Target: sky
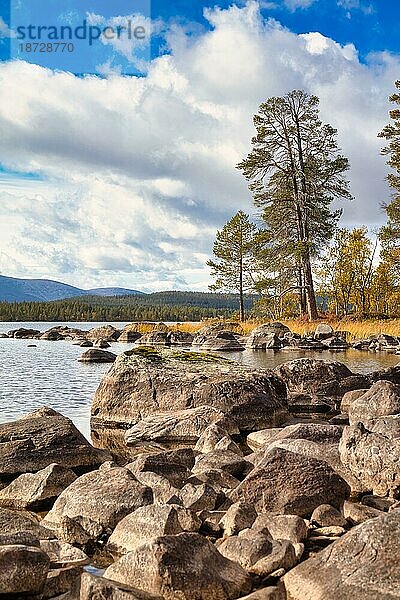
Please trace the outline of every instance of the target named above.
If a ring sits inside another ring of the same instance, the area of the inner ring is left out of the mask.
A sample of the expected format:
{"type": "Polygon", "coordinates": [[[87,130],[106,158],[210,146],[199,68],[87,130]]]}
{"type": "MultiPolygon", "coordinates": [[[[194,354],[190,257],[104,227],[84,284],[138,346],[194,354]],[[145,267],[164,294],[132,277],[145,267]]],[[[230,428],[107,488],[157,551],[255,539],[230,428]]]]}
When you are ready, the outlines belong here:
{"type": "Polygon", "coordinates": [[[372,232],[386,220],[381,205],[391,197],[385,179],[387,169],[377,134],[388,121],[389,97],[400,74],[400,39],[395,28],[399,20],[390,0],[250,0],[246,2],[163,0],[112,3],[101,0],[63,0],[60,14],[53,13],[51,24],[68,21],[78,26],[84,18],[90,26],[114,27],[130,19],[152,33],[145,41],[101,38],[91,46],[80,41],[71,57],[25,53],[17,58],[16,25],[45,22],[45,1],[57,6],[57,0],[13,0],[12,5],[0,0],[0,274],[16,277],[51,278],[84,288],[120,286],[149,291],[172,289],[207,290],[211,277],[205,261],[210,257],[216,231],[240,208],[257,217],[245,181],[235,166],[248,152],[253,131],[252,118],[262,100],[298,88],[320,96],[321,118],[338,129],[339,145],[352,164],[349,176],[354,201],[336,204],[343,209],[341,226],[367,225],[372,232]]]}

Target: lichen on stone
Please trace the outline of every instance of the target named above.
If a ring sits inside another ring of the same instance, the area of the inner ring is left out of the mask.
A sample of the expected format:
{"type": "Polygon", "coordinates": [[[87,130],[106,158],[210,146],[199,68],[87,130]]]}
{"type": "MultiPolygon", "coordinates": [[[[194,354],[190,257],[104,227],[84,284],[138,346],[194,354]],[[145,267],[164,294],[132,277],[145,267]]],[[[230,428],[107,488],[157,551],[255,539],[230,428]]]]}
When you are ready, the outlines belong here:
{"type": "Polygon", "coordinates": [[[162,362],[163,358],[160,352],[156,348],[149,346],[139,346],[139,347],[129,350],[124,353],[127,356],[138,356],[146,359],[152,362],[162,362]]]}

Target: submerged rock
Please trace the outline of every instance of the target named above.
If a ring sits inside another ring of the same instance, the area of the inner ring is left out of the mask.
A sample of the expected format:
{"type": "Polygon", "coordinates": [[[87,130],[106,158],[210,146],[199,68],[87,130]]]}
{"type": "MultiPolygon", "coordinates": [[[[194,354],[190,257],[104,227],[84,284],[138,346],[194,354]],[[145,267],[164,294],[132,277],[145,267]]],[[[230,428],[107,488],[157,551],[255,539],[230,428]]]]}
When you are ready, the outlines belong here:
{"type": "Polygon", "coordinates": [[[94,430],[102,424],[132,425],[154,413],[185,410],[189,407],[196,408],[207,405],[227,415],[243,432],[281,424],[288,418],[285,388],[281,380],[269,371],[252,369],[231,361],[211,355],[193,352],[179,352],[170,350],[139,347],[132,351],[119,356],[110,370],[104,377],[95,395],[92,406],[92,426],[94,430]]]}

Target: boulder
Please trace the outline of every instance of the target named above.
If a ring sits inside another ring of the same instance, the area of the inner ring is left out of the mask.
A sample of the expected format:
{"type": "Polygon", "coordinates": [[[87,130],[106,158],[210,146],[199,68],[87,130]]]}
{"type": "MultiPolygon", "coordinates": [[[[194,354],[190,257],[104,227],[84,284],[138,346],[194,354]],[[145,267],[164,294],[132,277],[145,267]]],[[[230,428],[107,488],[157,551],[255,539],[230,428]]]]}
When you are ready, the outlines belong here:
{"type": "Polygon", "coordinates": [[[235,334],[229,331],[221,331],[207,337],[203,342],[199,348],[203,351],[228,351],[230,352],[241,351],[245,349],[243,345],[240,342],[235,334]]]}
{"type": "Polygon", "coordinates": [[[50,564],[49,558],[43,551],[38,548],[30,547],[19,545],[12,545],[8,546],[0,546],[0,593],[4,596],[10,598],[31,596],[39,593],[43,590],[50,564]]]}
{"type": "Polygon", "coordinates": [[[180,490],[179,499],[184,507],[194,512],[198,513],[205,510],[210,511],[214,510],[218,495],[214,488],[209,485],[204,483],[196,485],[190,482],[189,482],[180,490]]]}
{"type": "Polygon", "coordinates": [[[55,341],[59,341],[64,339],[64,337],[61,332],[55,329],[50,329],[42,334],[40,337],[41,340],[55,341]]]}
{"type": "Polygon", "coordinates": [[[187,332],[180,331],[172,331],[167,334],[167,346],[191,346],[193,341],[194,337],[191,333],[187,332]]]}
{"type": "Polygon", "coordinates": [[[345,428],[339,447],[341,461],[361,484],[361,490],[365,492],[372,492],[379,496],[387,496],[396,497],[400,490],[400,416],[393,416],[378,420],[371,429],[367,429],[362,423],[345,428]],[[392,437],[392,432],[397,429],[398,437],[392,437]]]}
{"type": "Polygon", "coordinates": [[[207,325],[198,330],[195,335],[193,341],[193,345],[197,346],[201,346],[208,338],[212,337],[218,333],[222,332],[226,332],[233,333],[237,336],[243,334],[243,330],[239,323],[230,322],[221,322],[219,323],[214,323],[210,325],[207,325]]]}
{"type": "Polygon", "coordinates": [[[334,331],[334,330],[329,324],[325,323],[321,323],[317,325],[314,335],[314,338],[318,340],[325,340],[331,338],[335,332],[334,331]]]}
{"type": "Polygon", "coordinates": [[[97,327],[90,330],[87,334],[87,339],[93,342],[96,342],[100,340],[110,342],[118,340],[121,334],[121,332],[114,327],[110,325],[102,325],[104,326],[97,327]]]}
{"type": "Polygon", "coordinates": [[[196,461],[192,471],[195,475],[211,470],[220,469],[238,478],[242,475],[246,467],[246,461],[240,456],[238,454],[228,450],[215,450],[205,454],[200,454],[196,457],[196,461]]]}
{"type": "Polygon", "coordinates": [[[266,513],[258,515],[252,526],[252,530],[269,534],[272,539],[276,540],[283,539],[288,540],[294,544],[300,543],[307,537],[308,531],[307,523],[301,517],[294,515],[276,515],[266,513]]]}
{"type": "Polygon", "coordinates": [[[257,518],[257,513],[252,505],[244,502],[239,502],[230,506],[229,508],[219,523],[221,528],[224,532],[224,536],[232,536],[236,535],[241,531],[245,529],[251,528],[254,522],[257,518]]]}
{"type": "Polygon", "coordinates": [[[171,350],[138,347],[132,351],[119,356],[110,370],[104,377],[95,395],[92,405],[92,425],[94,429],[102,424],[132,425],[152,414],[170,411],[178,411],[205,406],[209,406],[223,413],[228,417],[243,431],[251,431],[281,424],[288,418],[285,387],[280,379],[271,372],[264,370],[256,370],[225,359],[201,353],[189,352],[178,352],[171,350]]]}
{"type": "Polygon", "coordinates": [[[160,536],[167,535],[175,535],[181,533],[186,530],[182,525],[187,525],[194,527],[198,530],[200,526],[200,522],[189,510],[177,505],[165,504],[153,504],[155,505],[145,506],[138,509],[128,515],[118,523],[108,542],[107,548],[114,555],[122,555],[134,550],[142,544],[160,536]]]}
{"type": "Polygon", "coordinates": [[[158,345],[165,346],[167,345],[168,331],[163,331],[155,330],[141,336],[137,343],[141,345],[139,346],[150,347],[153,345],[158,345]]]}
{"type": "Polygon", "coordinates": [[[74,565],[70,566],[57,568],[52,568],[48,573],[44,588],[39,600],[75,600],[80,590],[76,591],[79,586],[81,576],[83,572],[83,567],[74,565]]]}
{"type": "Polygon", "coordinates": [[[166,477],[150,471],[137,471],[134,473],[138,481],[144,485],[151,488],[153,493],[154,503],[169,504],[179,501],[179,489],[173,486],[166,477]]]}
{"type": "Polygon", "coordinates": [[[119,337],[117,341],[120,343],[134,343],[143,336],[142,335],[142,334],[137,331],[131,330],[126,330],[124,329],[119,337]]]}
{"type": "Polygon", "coordinates": [[[394,366],[388,367],[384,369],[378,370],[368,375],[368,379],[369,379],[371,383],[374,383],[381,380],[391,381],[391,382],[396,384],[400,384],[400,365],[396,365],[394,366]]]}
{"type": "Polygon", "coordinates": [[[90,563],[89,557],[81,550],[67,543],[61,542],[57,539],[47,540],[49,539],[40,541],[40,547],[49,557],[52,568],[62,568],[68,566],[83,566],[90,563]]]}
{"type": "Polygon", "coordinates": [[[51,409],[44,407],[27,415],[16,421],[0,425],[0,442],[1,446],[0,459],[0,477],[14,477],[23,473],[39,471],[54,463],[73,470],[78,473],[90,469],[95,468],[111,457],[107,451],[94,449],[73,424],[71,420],[51,409]]]}
{"type": "Polygon", "coordinates": [[[213,451],[219,443],[226,439],[228,439],[234,444],[233,440],[230,438],[229,434],[226,429],[217,423],[213,423],[206,428],[199,437],[196,444],[194,448],[195,451],[203,453],[207,453],[213,451]]]}
{"type": "Polygon", "coordinates": [[[337,509],[332,506],[328,504],[322,504],[315,509],[312,514],[310,520],[312,524],[321,527],[329,527],[334,526],[346,528],[348,525],[348,523],[344,516],[337,509]]]}
{"type": "Polygon", "coordinates": [[[285,334],[290,332],[289,328],[281,324],[268,324],[260,325],[251,332],[247,340],[246,347],[249,349],[257,350],[278,349],[282,347],[283,343],[282,339],[285,334]],[[274,325],[279,326],[281,327],[275,327],[274,325]]]}
{"type": "Polygon", "coordinates": [[[400,413],[400,386],[389,381],[381,380],[373,384],[371,388],[357,398],[352,401],[348,409],[350,425],[355,425],[360,422],[367,426],[371,425],[380,417],[390,415],[394,415],[400,413]]]}
{"type": "Polygon", "coordinates": [[[288,540],[273,540],[271,550],[267,556],[261,558],[251,567],[250,572],[264,578],[269,576],[276,572],[284,570],[280,574],[282,575],[285,571],[291,569],[298,561],[298,559],[295,546],[288,540]]]}
{"type": "Polygon", "coordinates": [[[328,503],[340,508],[344,500],[349,496],[350,488],[343,478],[338,475],[327,462],[295,453],[282,448],[273,448],[267,451],[262,460],[230,495],[230,499],[234,502],[242,500],[253,504],[257,512],[277,512],[283,514],[293,514],[301,516],[310,516],[314,509],[321,504],[328,503]]]}
{"type": "MultiPolygon", "coordinates": [[[[349,370],[347,366],[337,361],[320,360],[309,358],[300,358],[282,364],[275,368],[275,373],[284,380],[290,394],[300,394],[308,396],[312,399],[317,400],[321,398],[330,405],[340,401],[346,389],[343,390],[342,384],[345,379],[353,377],[353,373],[349,370]]],[[[358,383],[358,387],[367,387],[361,384],[365,381],[363,376],[358,383]]]]}
{"type": "Polygon", "coordinates": [[[400,511],[394,511],[355,527],[328,547],[291,570],[284,576],[283,581],[289,600],[347,600],[351,599],[364,600],[394,600],[400,596],[400,564],[398,560],[398,541],[400,534],[400,511]]]}
{"type": "Polygon", "coordinates": [[[25,510],[13,510],[0,507],[0,529],[1,535],[8,536],[20,535],[28,533],[33,535],[38,539],[44,539],[54,537],[54,534],[44,527],[40,525],[39,519],[35,514],[25,510]]]}
{"type": "Polygon", "coordinates": [[[44,469],[35,473],[28,473],[21,475],[9,485],[0,491],[0,506],[12,508],[27,508],[36,509],[48,506],[60,495],[62,491],[72,483],[77,478],[74,472],[57,464],[52,464],[44,469]]]}
{"type": "Polygon", "coordinates": [[[79,362],[84,362],[105,363],[112,363],[117,359],[117,355],[111,352],[97,348],[91,348],[83,353],[79,359],[78,358],[79,362]]]}
{"type": "Polygon", "coordinates": [[[105,349],[111,347],[111,344],[108,342],[104,340],[99,340],[94,343],[94,345],[98,348],[105,349]]]}
{"type": "Polygon", "coordinates": [[[52,509],[42,521],[45,526],[56,531],[62,540],[71,543],[85,543],[90,540],[96,540],[105,535],[109,535],[121,519],[138,508],[153,503],[153,495],[151,489],[139,483],[130,471],[125,468],[114,467],[82,475],[76,480],[59,496],[52,509]]]}
{"type": "Polygon", "coordinates": [[[40,542],[39,535],[32,530],[31,531],[27,530],[26,531],[22,530],[22,531],[11,533],[0,533],[0,546],[19,545],[34,547],[40,548],[40,542]]]}
{"type": "Polygon", "coordinates": [[[35,338],[41,335],[41,333],[39,330],[24,328],[17,328],[19,329],[12,330],[7,333],[8,337],[18,339],[30,339],[35,338]]]}
{"type": "Polygon", "coordinates": [[[345,501],[343,507],[343,512],[344,516],[348,522],[352,525],[357,525],[362,523],[368,520],[381,516],[384,512],[372,507],[367,506],[363,504],[349,501],[345,501]]]}
{"type": "Polygon", "coordinates": [[[271,538],[269,536],[259,532],[252,532],[252,534],[247,536],[233,536],[225,538],[218,545],[218,551],[226,558],[239,564],[246,570],[250,570],[252,566],[271,552],[272,546],[271,538]]]}
{"type": "Polygon", "coordinates": [[[139,473],[150,472],[158,474],[168,480],[173,487],[177,488],[181,488],[190,476],[192,475],[190,470],[194,466],[195,460],[194,451],[191,448],[179,449],[167,452],[161,452],[145,455],[143,454],[138,456],[130,463],[125,466],[136,476],[139,477],[139,473]]]}
{"type": "MultiPolygon", "coordinates": [[[[197,408],[174,411],[154,413],[141,420],[126,432],[125,437],[125,441],[129,447],[134,447],[144,442],[156,442],[160,444],[175,446],[180,444],[195,445],[198,440],[205,430],[212,424],[224,421],[224,415],[221,411],[209,406],[200,406],[197,408]]],[[[234,430],[237,428],[230,426],[234,430]]]]}
{"type": "Polygon", "coordinates": [[[83,339],[83,341],[79,341],[79,346],[82,347],[89,347],[89,348],[94,346],[94,343],[86,339],[83,339]]]}
{"type": "Polygon", "coordinates": [[[350,404],[351,406],[352,402],[356,400],[365,394],[368,390],[366,389],[357,389],[359,390],[354,390],[346,392],[343,396],[341,401],[340,408],[341,412],[343,413],[347,413],[348,415],[350,404]]]}
{"type": "Polygon", "coordinates": [[[264,588],[260,589],[242,598],[241,600],[286,600],[286,595],[284,591],[281,587],[271,586],[264,588]]]}
{"type": "Polygon", "coordinates": [[[130,586],[126,586],[122,584],[107,579],[103,577],[96,576],[88,572],[84,572],[81,578],[79,599],[84,600],[164,600],[160,595],[156,596],[140,590],[134,589],[130,586]]]}
{"type": "Polygon", "coordinates": [[[251,591],[251,580],[243,568],[222,556],[212,544],[200,535],[193,533],[183,533],[175,536],[162,536],[142,545],[134,551],[125,555],[105,570],[104,576],[114,581],[125,584],[164,598],[178,598],[182,600],[226,600],[236,598],[251,591]]]}
{"type": "Polygon", "coordinates": [[[281,431],[284,428],[271,428],[263,430],[252,432],[246,437],[246,442],[250,449],[255,452],[261,449],[268,444],[274,440],[277,433],[281,431]]]}

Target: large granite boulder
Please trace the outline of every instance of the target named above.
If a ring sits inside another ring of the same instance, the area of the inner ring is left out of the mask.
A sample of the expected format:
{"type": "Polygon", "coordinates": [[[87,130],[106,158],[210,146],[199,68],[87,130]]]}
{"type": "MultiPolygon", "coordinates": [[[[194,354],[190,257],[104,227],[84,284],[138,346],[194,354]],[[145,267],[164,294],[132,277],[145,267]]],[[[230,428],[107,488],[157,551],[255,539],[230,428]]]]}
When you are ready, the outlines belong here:
{"type": "Polygon", "coordinates": [[[177,330],[176,331],[172,331],[168,333],[167,338],[167,346],[191,346],[193,341],[194,337],[190,332],[186,332],[177,330]]]}
{"type": "Polygon", "coordinates": [[[18,339],[30,339],[38,337],[42,334],[39,330],[24,328],[17,328],[19,329],[12,330],[8,332],[7,333],[8,337],[18,339]]]}
{"type": "Polygon", "coordinates": [[[195,533],[183,533],[176,535],[158,537],[142,545],[135,550],[125,555],[105,570],[104,577],[167,599],[179,598],[181,600],[230,600],[251,592],[251,579],[241,566],[223,557],[213,545],[203,537],[195,533]]]}
{"type": "Polygon", "coordinates": [[[371,388],[362,395],[351,402],[348,409],[350,425],[355,425],[360,422],[367,426],[372,425],[378,419],[383,416],[400,414],[400,385],[384,380],[380,380],[373,384],[371,388]]]}
{"type": "Polygon", "coordinates": [[[21,475],[0,491],[0,506],[14,508],[23,508],[36,509],[48,507],[61,493],[66,488],[76,479],[75,473],[71,470],[56,464],[52,464],[44,469],[35,473],[27,473],[21,475]]]}
{"type": "Polygon", "coordinates": [[[396,497],[400,491],[400,415],[380,417],[372,426],[367,428],[361,423],[345,428],[339,447],[341,460],[344,466],[348,468],[361,485],[363,491],[367,492],[371,491],[378,496],[391,496],[396,497]]]}
{"type": "Polygon", "coordinates": [[[283,344],[282,340],[285,334],[290,333],[290,329],[286,326],[280,323],[267,323],[259,326],[253,330],[251,332],[247,340],[246,346],[247,348],[256,350],[277,349],[281,348],[283,344]]]}
{"type": "Polygon", "coordinates": [[[394,511],[378,518],[372,519],[354,528],[327,548],[288,572],[283,579],[288,600],[394,600],[400,597],[400,562],[398,558],[398,542],[400,534],[400,511],[394,511]]]}
{"type": "Polygon", "coordinates": [[[38,548],[19,545],[0,546],[0,593],[3,598],[22,598],[31,597],[42,592],[45,584],[50,565],[50,559],[43,551],[38,548]]]}
{"type": "Polygon", "coordinates": [[[275,372],[279,377],[283,379],[287,386],[289,394],[289,402],[291,397],[302,396],[316,403],[321,400],[326,403],[332,406],[340,403],[344,393],[353,389],[366,388],[370,385],[367,376],[355,375],[349,370],[347,366],[337,361],[332,361],[308,358],[300,358],[282,364],[275,368],[275,372]]]}
{"type": "MultiPolygon", "coordinates": [[[[155,596],[144,591],[134,589],[130,586],[127,586],[93,574],[88,572],[84,572],[81,577],[79,595],[79,600],[164,600],[160,595],[155,596]]],[[[60,600],[70,600],[68,597],[60,600]]]]}
{"type": "Polygon", "coordinates": [[[154,330],[152,331],[141,336],[141,338],[136,342],[142,346],[150,346],[154,345],[167,346],[168,331],[154,330]]]}
{"type": "Polygon", "coordinates": [[[110,370],[103,378],[93,400],[91,413],[93,428],[106,425],[134,425],[153,413],[191,409],[207,405],[223,413],[228,417],[244,432],[279,425],[288,418],[285,387],[282,381],[270,371],[253,369],[234,362],[208,354],[193,352],[183,352],[145,347],[138,347],[131,351],[120,355],[110,370]]]}
{"type": "Polygon", "coordinates": [[[214,323],[210,325],[207,325],[198,330],[195,335],[193,341],[193,345],[197,346],[201,346],[208,338],[212,337],[221,332],[228,332],[236,334],[238,336],[243,334],[243,330],[241,326],[237,323],[233,322],[220,322],[218,323],[214,323]]]}
{"type": "Polygon", "coordinates": [[[141,420],[126,432],[125,439],[128,446],[136,446],[144,442],[149,442],[153,441],[171,446],[180,444],[195,445],[197,441],[206,429],[212,424],[220,422],[224,422],[224,414],[220,411],[209,406],[201,406],[197,408],[159,413],[152,414],[141,420]]]}
{"type": "Polygon", "coordinates": [[[121,519],[138,508],[153,503],[153,495],[150,488],[141,484],[127,468],[112,467],[86,474],[78,478],[59,496],[52,509],[41,522],[47,527],[54,530],[64,542],[85,544],[90,540],[96,541],[105,535],[109,535],[121,519]]]}
{"type": "Polygon", "coordinates": [[[87,339],[94,342],[101,340],[110,342],[118,340],[121,334],[121,331],[110,325],[102,325],[104,326],[97,327],[90,330],[87,334],[87,339]]]}
{"type": "MultiPolygon", "coordinates": [[[[47,539],[55,536],[51,532],[40,524],[40,521],[36,514],[25,510],[13,510],[0,507],[0,536],[7,536],[24,535],[27,533],[31,534],[38,539],[47,539]]],[[[2,540],[7,544],[24,544],[27,543],[16,538],[13,541],[10,536],[8,540],[2,540]]]]}
{"type": "Polygon", "coordinates": [[[49,408],[44,407],[33,412],[16,421],[0,425],[0,479],[7,480],[27,472],[36,472],[48,467],[52,462],[71,469],[78,473],[95,468],[105,461],[110,459],[109,452],[93,448],[85,438],[77,429],[69,419],[49,408]]]}
{"type": "Polygon", "coordinates": [[[207,337],[200,346],[201,351],[214,351],[225,352],[223,351],[232,352],[241,351],[245,349],[243,344],[239,341],[237,337],[233,332],[227,331],[221,331],[207,337]]]}
{"type": "Polygon", "coordinates": [[[140,473],[154,473],[164,478],[169,481],[171,485],[177,488],[181,488],[186,482],[191,475],[191,470],[195,463],[195,456],[192,448],[185,448],[166,452],[164,451],[147,454],[141,453],[130,463],[125,466],[138,478],[140,473]]]}
{"type": "Polygon", "coordinates": [[[230,499],[234,502],[243,501],[253,504],[257,512],[273,512],[283,514],[292,514],[304,517],[310,516],[314,509],[321,504],[328,503],[339,509],[350,493],[350,488],[343,478],[339,476],[327,462],[310,456],[306,456],[280,447],[273,447],[266,450],[263,458],[235,490],[230,495],[230,499]]]}

